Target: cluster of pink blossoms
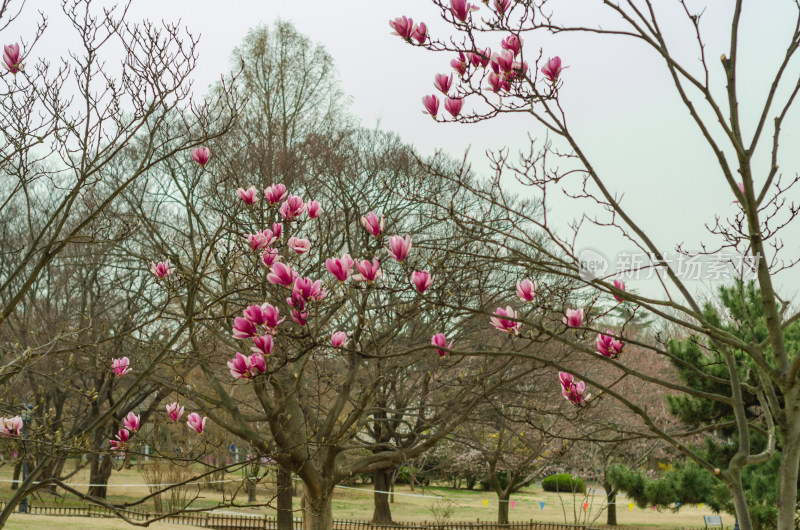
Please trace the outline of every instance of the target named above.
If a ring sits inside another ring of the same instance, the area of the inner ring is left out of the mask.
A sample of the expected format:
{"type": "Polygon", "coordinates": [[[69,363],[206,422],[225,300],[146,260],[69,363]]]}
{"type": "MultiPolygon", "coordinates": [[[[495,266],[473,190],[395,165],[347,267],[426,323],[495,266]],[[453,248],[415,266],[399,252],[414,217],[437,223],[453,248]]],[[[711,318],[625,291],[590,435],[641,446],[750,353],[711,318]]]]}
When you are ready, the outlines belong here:
{"type": "Polygon", "coordinates": [[[132,411],[130,411],[123,420],[123,427],[120,428],[114,439],[110,440],[110,445],[113,450],[120,450],[124,449],[125,443],[129,441],[133,433],[138,432],[141,424],[141,417],[132,411]]]}
{"type": "MultiPolygon", "coordinates": [[[[306,212],[311,220],[322,214],[320,202],[312,200],[305,202],[298,196],[290,194],[283,184],[278,183],[270,186],[264,190],[265,200],[272,206],[278,205],[278,212],[285,221],[292,221],[297,219],[306,212]]],[[[281,259],[277,249],[271,247],[281,236],[283,224],[275,222],[271,227],[255,233],[247,235],[248,243],[252,250],[261,252],[262,263],[267,267],[271,267],[281,259]]],[[[311,242],[307,239],[292,236],[287,242],[287,247],[299,254],[303,254],[311,250],[311,242]]],[[[258,200],[258,192],[254,186],[250,186],[247,190],[240,188],[236,192],[239,198],[247,205],[254,205],[258,200]]]]}
{"type": "MultiPolygon", "coordinates": [[[[521,58],[523,40],[516,34],[511,34],[502,39],[500,43],[500,52],[493,53],[490,48],[467,51],[460,51],[458,57],[450,61],[450,65],[460,77],[466,76],[470,68],[491,68],[491,72],[486,77],[489,85],[488,89],[497,94],[510,92],[513,83],[523,80],[528,72],[528,63],[521,58]]],[[[433,85],[444,95],[444,107],[455,119],[460,115],[463,105],[463,98],[450,97],[450,89],[453,85],[452,75],[436,74],[433,85]]],[[[471,24],[471,12],[479,10],[479,6],[471,4],[465,0],[450,0],[450,11],[456,26],[466,26],[471,24]]],[[[563,68],[560,57],[549,58],[540,71],[553,87],[557,86],[563,68]]],[[[393,34],[398,35],[412,43],[414,25],[412,19],[403,16],[390,21],[390,26],[395,30],[393,34]]],[[[437,95],[433,94],[422,97],[424,112],[436,119],[439,109],[440,101],[437,95]]],[[[498,18],[502,20],[512,8],[511,0],[495,0],[494,9],[498,18]]],[[[423,29],[425,33],[423,39],[418,39],[419,45],[423,45],[427,39],[427,32],[423,29]]],[[[424,23],[420,23],[420,27],[424,27],[424,23]]]]}
{"type": "MultiPolygon", "coordinates": [[[[505,308],[498,307],[490,320],[491,325],[502,332],[519,334],[521,323],[517,312],[510,305],[505,308]]],[[[571,374],[560,372],[559,377],[562,387],[562,393],[569,401],[577,405],[583,403],[590,395],[583,396],[585,387],[584,382],[574,383],[571,374]]],[[[595,345],[597,352],[604,357],[617,359],[623,349],[623,342],[613,336],[610,331],[596,336],[595,345]]],[[[516,294],[523,301],[532,302],[536,294],[536,283],[528,278],[516,283],[516,294]]],[[[579,328],[583,324],[584,314],[583,309],[567,309],[563,318],[563,322],[567,327],[579,328]]],[[[614,279],[613,284],[615,288],[623,292],[626,288],[625,283],[614,279]]],[[[616,294],[612,294],[617,302],[622,302],[622,298],[616,294]]],[[[440,343],[444,340],[443,334],[440,343]]],[[[442,355],[443,351],[437,350],[442,355]]]]}
{"type": "Polygon", "coordinates": [[[239,352],[227,363],[231,374],[236,378],[250,379],[261,373],[266,372],[266,358],[274,351],[274,340],[272,335],[277,332],[277,328],[285,319],[280,317],[278,308],[266,303],[262,305],[252,305],[243,310],[243,317],[235,317],[232,334],[235,339],[253,339],[250,356],[246,356],[239,352]]]}
{"type": "MultiPolygon", "coordinates": [[[[371,282],[375,281],[383,275],[379,261],[374,256],[371,260],[354,261],[349,254],[345,253],[340,258],[334,257],[326,259],[326,268],[339,282],[343,282],[352,276],[353,280],[371,282]],[[358,274],[353,275],[353,266],[358,270],[358,274]]],[[[406,261],[412,247],[412,241],[410,236],[393,235],[388,238],[388,255],[393,259],[401,263],[406,261]]],[[[361,217],[361,223],[365,230],[374,237],[379,238],[385,229],[385,219],[371,211],[366,215],[361,217]]],[[[432,285],[433,279],[431,274],[427,271],[413,271],[411,278],[411,282],[419,293],[423,293],[432,285]]]]}
{"type": "Polygon", "coordinates": [[[570,402],[578,406],[583,404],[592,396],[589,394],[585,394],[585,383],[581,381],[576,382],[571,374],[564,372],[559,372],[559,378],[562,388],[562,395],[570,402]]]}
{"type": "MultiPolygon", "coordinates": [[[[131,411],[123,420],[123,426],[110,442],[111,448],[117,450],[123,449],[126,442],[130,440],[131,432],[138,432],[140,425],[140,416],[131,411]]],[[[126,357],[116,359],[112,359],[111,368],[116,377],[121,377],[130,372],[130,360],[126,357]]],[[[179,421],[184,411],[184,407],[179,405],[176,401],[166,406],[166,410],[169,417],[173,422],[179,421]]],[[[192,421],[187,422],[189,427],[201,434],[205,424],[206,418],[204,418],[199,423],[192,421]]],[[[197,413],[192,413],[189,418],[192,420],[194,416],[199,417],[197,413]]],[[[0,427],[0,433],[4,432],[0,427]]]]}

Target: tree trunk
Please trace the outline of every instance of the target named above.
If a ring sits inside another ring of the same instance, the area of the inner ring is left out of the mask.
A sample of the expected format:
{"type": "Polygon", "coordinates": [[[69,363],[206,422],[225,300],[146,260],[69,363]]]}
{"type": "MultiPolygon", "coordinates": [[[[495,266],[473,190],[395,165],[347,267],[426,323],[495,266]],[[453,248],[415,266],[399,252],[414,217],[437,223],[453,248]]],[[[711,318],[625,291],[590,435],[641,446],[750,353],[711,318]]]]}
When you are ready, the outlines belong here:
{"type": "Polygon", "coordinates": [[[277,530],[293,530],[293,483],[291,473],[280,466],[277,466],[277,530]]]}
{"type": "Polygon", "coordinates": [[[740,530],[753,530],[752,522],[749,514],[749,510],[741,480],[741,470],[729,470],[732,480],[732,482],[726,484],[730,493],[731,493],[740,530]]]}
{"type": "Polygon", "coordinates": [[[90,484],[88,494],[103,499],[107,499],[107,484],[112,472],[112,461],[110,456],[106,455],[100,460],[99,455],[95,454],[91,456],[92,460],[90,466],[90,476],[89,480],[90,484]]]}
{"type": "Polygon", "coordinates": [[[257,499],[256,496],[256,486],[257,482],[255,476],[248,476],[246,480],[246,488],[248,496],[248,503],[255,503],[257,499]]]}
{"type": "Polygon", "coordinates": [[[12,491],[17,489],[19,485],[18,480],[20,479],[20,475],[22,466],[21,460],[15,464],[13,472],[11,487],[12,491]]]}
{"type": "Polygon", "coordinates": [[[312,493],[308,487],[304,487],[303,520],[303,526],[304,530],[333,530],[332,504],[332,498],[329,492],[319,495],[312,493]]]}
{"type": "Polygon", "coordinates": [[[498,493],[498,524],[509,524],[509,509],[510,501],[509,503],[510,494],[506,493],[498,493]]]}
{"type": "MultiPolygon", "coordinates": [[[[796,513],[797,497],[798,469],[800,465],[800,426],[793,427],[792,432],[784,430],[780,472],[779,491],[777,503],[778,513],[778,530],[794,530],[796,513]]],[[[793,418],[788,413],[786,417],[793,418]]]]}
{"type": "Polygon", "coordinates": [[[388,524],[392,523],[391,511],[389,503],[389,497],[388,492],[391,485],[391,478],[393,474],[392,468],[373,471],[374,495],[374,510],[372,520],[373,523],[388,524]]]}
{"type": "Polygon", "coordinates": [[[616,526],[617,524],[616,496],[617,492],[609,482],[604,477],[603,484],[607,499],[607,525],[612,526],[616,526]]]}

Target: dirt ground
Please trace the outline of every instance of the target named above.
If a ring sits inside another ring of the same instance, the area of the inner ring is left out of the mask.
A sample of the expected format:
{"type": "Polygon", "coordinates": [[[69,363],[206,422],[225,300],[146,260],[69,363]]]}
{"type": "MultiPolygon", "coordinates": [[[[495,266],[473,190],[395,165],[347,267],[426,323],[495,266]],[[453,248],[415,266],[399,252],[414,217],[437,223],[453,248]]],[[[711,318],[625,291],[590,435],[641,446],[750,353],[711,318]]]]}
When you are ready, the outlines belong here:
{"type": "MultiPolygon", "coordinates": [[[[496,496],[492,492],[457,490],[439,487],[416,488],[412,491],[408,486],[398,484],[391,508],[394,521],[435,521],[434,511],[450,511],[449,519],[453,521],[496,521],[498,504],[496,496]]],[[[510,521],[575,522],[593,522],[604,525],[606,517],[603,507],[604,496],[602,490],[590,488],[588,496],[544,492],[539,485],[534,485],[511,497],[514,504],[509,511],[510,521]]],[[[654,528],[704,527],[703,516],[713,514],[707,507],[681,506],[678,511],[631,508],[627,499],[621,496],[617,502],[618,524],[654,528]]],[[[274,514],[274,507],[269,506],[274,494],[274,485],[268,481],[259,485],[257,492],[257,506],[247,506],[247,498],[242,487],[242,475],[236,474],[225,477],[232,481],[225,484],[225,500],[238,505],[223,508],[224,513],[263,513],[274,514]]],[[[68,517],[24,516],[14,515],[7,528],[80,528],[115,529],[132,527],[121,521],[68,517]]],[[[352,489],[336,489],[333,503],[333,514],[336,519],[369,520],[372,515],[372,486],[365,485],[352,489]]],[[[130,500],[148,493],[144,478],[135,468],[114,472],[110,481],[109,496],[111,500],[130,500]]],[[[210,508],[223,502],[223,493],[194,486],[189,493],[189,498],[196,498],[192,506],[210,508]]],[[[82,484],[88,483],[88,473],[83,471],[69,479],[69,483],[82,484]]],[[[10,496],[9,482],[0,482],[0,500],[10,496]]],[[[0,480],[10,480],[9,468],[0,468],[0,480]]],[[[724,525],[733,526],[733,517],[721,513],[724,525]]],[[[149,526],[158,529],[180,528],[174,525],[161,524],[149,526]]],[[[295,497],[296,516],[300,516],[300,497],[295,497]]],[[[78,502],[64,496],[60,501],[70,505],[78,502]]],[[[45,498],[41,501],[33,499],[33,504],[44,501],[50,503],[55,499],[45,498]]],[[[147,502],[142,508],[152,509],[152,503],[147,502]]],[[[83,491],[87,488],[75,486],[83,491]]]]}

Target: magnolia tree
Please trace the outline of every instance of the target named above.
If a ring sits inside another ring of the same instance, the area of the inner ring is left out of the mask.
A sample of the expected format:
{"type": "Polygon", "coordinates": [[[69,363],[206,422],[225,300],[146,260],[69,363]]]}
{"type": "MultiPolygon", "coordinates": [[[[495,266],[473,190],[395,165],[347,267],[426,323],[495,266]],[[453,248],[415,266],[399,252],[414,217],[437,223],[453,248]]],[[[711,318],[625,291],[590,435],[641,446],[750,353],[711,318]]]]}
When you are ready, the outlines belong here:
{"type": "Polygon", "coordinates": [[[196,39],[174,25],[127,21],[124,5],[114,9],[95,9],[89,0],[62,1],[60,13],[51,15],[70,29],[78,44],[59,60],[39,56],[38,39],[49,30],[45,18],[33,28],[22,28],[22,37],[11,37],[25,3],[0,2],[0,23],[6,39],[2,61],[4,69],[0,86],[4,101],[0,117],[4,141],[0,161],[4,183],[0,195],[3,214],[13,222],[3,222],[3,251],[0,263],[0,312],[2,408],[7,445],[21,444],[29,452],[30,472],[0,514],[0,526],[25,495],[59,481],[59,461],[65,455],[99,450],[97,436],[141,403],[139,389],[146,375],[171,348],[151,352],[150,362],[121,389],[111,383],[111,360],[140,350],[124,337],[147,336],[150,316],[121,308],[137,298],[112,291],[124,268],[120,262],[88,262],[81,276],[81,260],[94,255],[110,256],[109,250],[136,229],[136,222],[117,206],[122,193],[155,165],[229,129],[239,104],[237,96],[224,88],[214,103],[192,104],[190,76],[196,64],[196,39]],[[108,321],[121,313],[133,318],[108,321]],[[109,298],[91,298],[111,290],[109,298]],[[121,53],[124,60],[106,60],[121,53]],[[123,154],[128,166],[117,164],[123,154]],[[97,358],[105,357],[101,372],[97,358]],[[40,381],[42,389],[29,385],[40,381]],[[19,332],[34,332],[25,338],[19,332]]]}
{"type": "MultiPolygon", "coordinates": [[[[789,25],[785,51],[763,75],[765,90],[749,98],[750,108],[756,108],[756,119],[744,124],[740,112],[740,37],[745,3],[736,1],[725,14],[730,37],[716,67],[706,55],[706,35],[719,21],[706,21],[705,10],[680,0],[666,16],[664,7],[648,0],[597,4],[604,25],[571,23],[578,11],[549,2],[494,0],[480,5],[461,0],[432,0],[451,34],[429,35],[426,24],[402,16],[389,22],[394,32],[409,45],[443,53],[442,73],[435,76],[436,93],[423,97],[424,110],[438,121],[472,122],[523,111],[548,132],[552,142],[535,148],[517,164],[501,153],[492,160],[498,174],[510,173],[548,208],[549,193],[575,179],[580,190],[577,195],[595,206],[566,232],[546,215],[535,216],[506,202],[508,191],[497,181],[489,192],[464,181],[462,189],[485,202],[507,207],[511,222],[535,226],[542,237],[536,240],[522,227],[501,230],[472,215],[441,204],[442,211],[483,241],[488,233],[503,242],[498,251],[499,262],[512,260],[534,277],[547,273],[574,281],[573,297],[553,301],[541,292],[530,306],[499,308],[491,325],[525,343],[545,334],[574,348],[574,364],[551,362],[529,350],[519,356],[539,360],[565,372],[559,378],[566,398],[577,407],[589,407],[599,395],[617,399],[641,417],[651,431],[709,471],[730,490],[741,528],[752,528],[741,480],[743,468],[768,460],[779,442],[782,450],[778,528],[794,528],[800,449],[800,353],[787,349],[782,331],[800,316],[778,292],[775,275],[792,267],[796,258],[783,249],[781,235],[796,224],[794,207],[787,201],[797,178],[783,179],[779,170],[781,132],[800,88],[794,68],[800,25],[789,25]],[[733,269],[743,271],[750,267],[757,281],[768,333],[763,341],[746,341],[727,332],[723,323],[707,319],[699,300],[678,270],[680,260],[668,261],[669,251],[644,230],[569,124],[570,104],[560,96],[570,76],[557,50],[560,34],[624,38],[656,53],[676,93],[718,165],[719,190],[734,200],[733,213],[697,230],[708,234],[700,253],[676,249],[683,259],[700,258],[717,250],[731,256],[733,269]],[[640,344],[655,356],[662,356],[720,384],[724,391],[709,392],[649,375],[628,364],[620,349],[634,340],[626,336],[626,326],[607,334],[596,303],[613,299],[649,312],[672,337],[701,336],[719,352],[727,368],[725,377],[713,376],[670,354],[667,344],[671,336],[662,335],[656,344],[640,344]],[[713,466],[671,429],[661,427],[614,382],[621,379],[646,381],[730,407],[737,430],[737,451],[724,469],[713,466]],[[656,269],[663,288],[661,295],[640,295],[613,278],[581,270],[578,242],[587,227],[618,233],[647,257],[645,265],[629,264],[617,273],[656,269]],[[673,54],[672,34],[663,30],[676,15],[694,37],[694,56],[673,54]],[[590,368],[599,362],[611,367],[618,375],[609,382],[592,377],[590,368]],[[749,440],[755,431],[766,431],[768,442],[763,450],[754,450],[749,440]],[[747,416],[744,404],[752,398],[759,402],[761,415],[747,416]],[[550,48],[544,53],[537,42],[547,36],[550,48]],[[713,82],[721,81],[728,89],[717,92],[713,82]]],[[[800,21],[800,7],[792,15],[800,21]]]]}
{"type": "Polygon", "coordinates": [[[190,364],[194,369],[178,377],[158,377],[159,383],[202,411],[197,421],[208,419],[296,475],[304,483],[304,517],[307,528],[330,528],[332,488],[353,475],[394,468],[433,446],[498,389],[524,378],[536,365],[523,366],[507,357],[449,358],[448,352],[456,342],[467,348],[484,330],[470,315],[444,309],[444,299],[459,299],[496,289],[498,273],[466,259],[457,266],[442,263],[437,253],[470,246],[451,227],[432,218],[407,198],[411,188],[441,195],[442,181],[426,179],[407,149],[390,136],[358,130],[336,139],[338,148],[327,155],[342,163],[311,163],[303,186],[291,190],[279,181],[259,189],[246,183],[236,190],[215,173],[213,156],[167,161],[153,191],[136,195],[142,217],[150,225],[154,252],[165,258],[151,267],[169,296],[164,311],[165,326],[190,322],[185,344],[175,350],[174,366],[190,364]],[[393,193],[382,191],[391,184],[393,193]]]}
{"type": "MultiPolygon", "coordinates": [[[[512,505],[511,496],[537,479],[542,477],[553,461],[560,461],[573,442],[565,440],[566,432],[560,432],[556,425],[543,425],[548,422],[555,423],[555,417],[542,415],[531,417],[524,411],[510,403],[496,404],[483,409],[453,434],[452,439],[456,441],[460,454],[454,458],[453,466],[457,469],[462,468],[484,484],[498,496],[498,524],[509,524],[509,509],[512,505]],[[552,437],[549,433],[561,434],[562,439],[552,437]]],[[[571,430],[569,424],[561,423],[561,431],[571,430]]]]}

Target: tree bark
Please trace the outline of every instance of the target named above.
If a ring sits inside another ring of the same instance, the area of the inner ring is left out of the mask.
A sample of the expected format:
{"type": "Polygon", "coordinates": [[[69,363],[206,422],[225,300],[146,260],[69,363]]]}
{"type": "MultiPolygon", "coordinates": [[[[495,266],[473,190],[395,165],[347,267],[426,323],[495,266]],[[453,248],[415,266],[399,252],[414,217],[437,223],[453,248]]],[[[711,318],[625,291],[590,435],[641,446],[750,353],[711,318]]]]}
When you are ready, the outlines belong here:
{"type": "Polygon", "coordinates": [[[392,523],[391,511],[389,503],[389,494],[384,492],[388,492],[391,486],[391,480],[393,473],[392,468],[373,471],[374,495],[374,510],[372,519],[372,523],[388,524],[392,523]]]}
{"type": "Polygon", "coordinates": [[[293,530],[293,483],[291,473],[280,466],[277,466],[277,530],[293,530]]]}
{"type": "Polygon", "coordinates": [[[313,493],[309,487],[304,487],[303,520],[303,526],[304,530],[333,530],[332,504],[332,497],[328,492],[317,494],[313,493]]]}
{"type": "Polygon", "coordinates": [[[740,530],[753,530],[753,525],[749,514],[749,510],[741,480],[741,470],[730,470],[727,472],[731,475],[732,482],[727,483],[728,489],[731,493],[740,530]]]}
{"type": "Polygon", "coordinates": [[[256,477],[252,476],[248,476],[246,480],[246,486],[248,497],[248,503],[255,503],[257,499],[256,496],[256,477]]]}
{"type": "Polygon", "coordinates": [[[98,454],[94,454],[89,458],[93,458],[90,465],[90,477],[89,481],[91,485],[89,487],[88,494],[103,499],[107,499],[107,484],[112,472],[112,461],[110,456],[106,455],[101,459],[98,454]]]}
{"type": "Polygon", "coordinates": [[[607,499],[607,525],[612,526],[616,526],[617,524],[616,496],[617,492],[609,482],[604,478],[603,485],[607,499]]]}
{"type": "Polygon", "coordinates": [[[509,503],[510,494],[504,493],[498,493],[498,524],[509,524],[509,503]]]}
{"type": "Polygon", "coordinates": [[[22,465],[21,460],[15,464],[13,472],[11,487],[12,491],[17,489],[19,487],[19,483],[17,482],[20,478],[21,471],[22,465]]]}
{"type": "MultiPolygon", "coordinates": [[[[778,514],[777,530],[795,530],[795,525],[797,498],[798,468],[800,464],[800,426],[793,426],[791,433],[784,429],[778,498],[777,502],[778,514]]],[[[793,418],[788,413],[787,418],[793,418]]],[[[799,423],[796,419],[793,423],[799,423]]]]}

